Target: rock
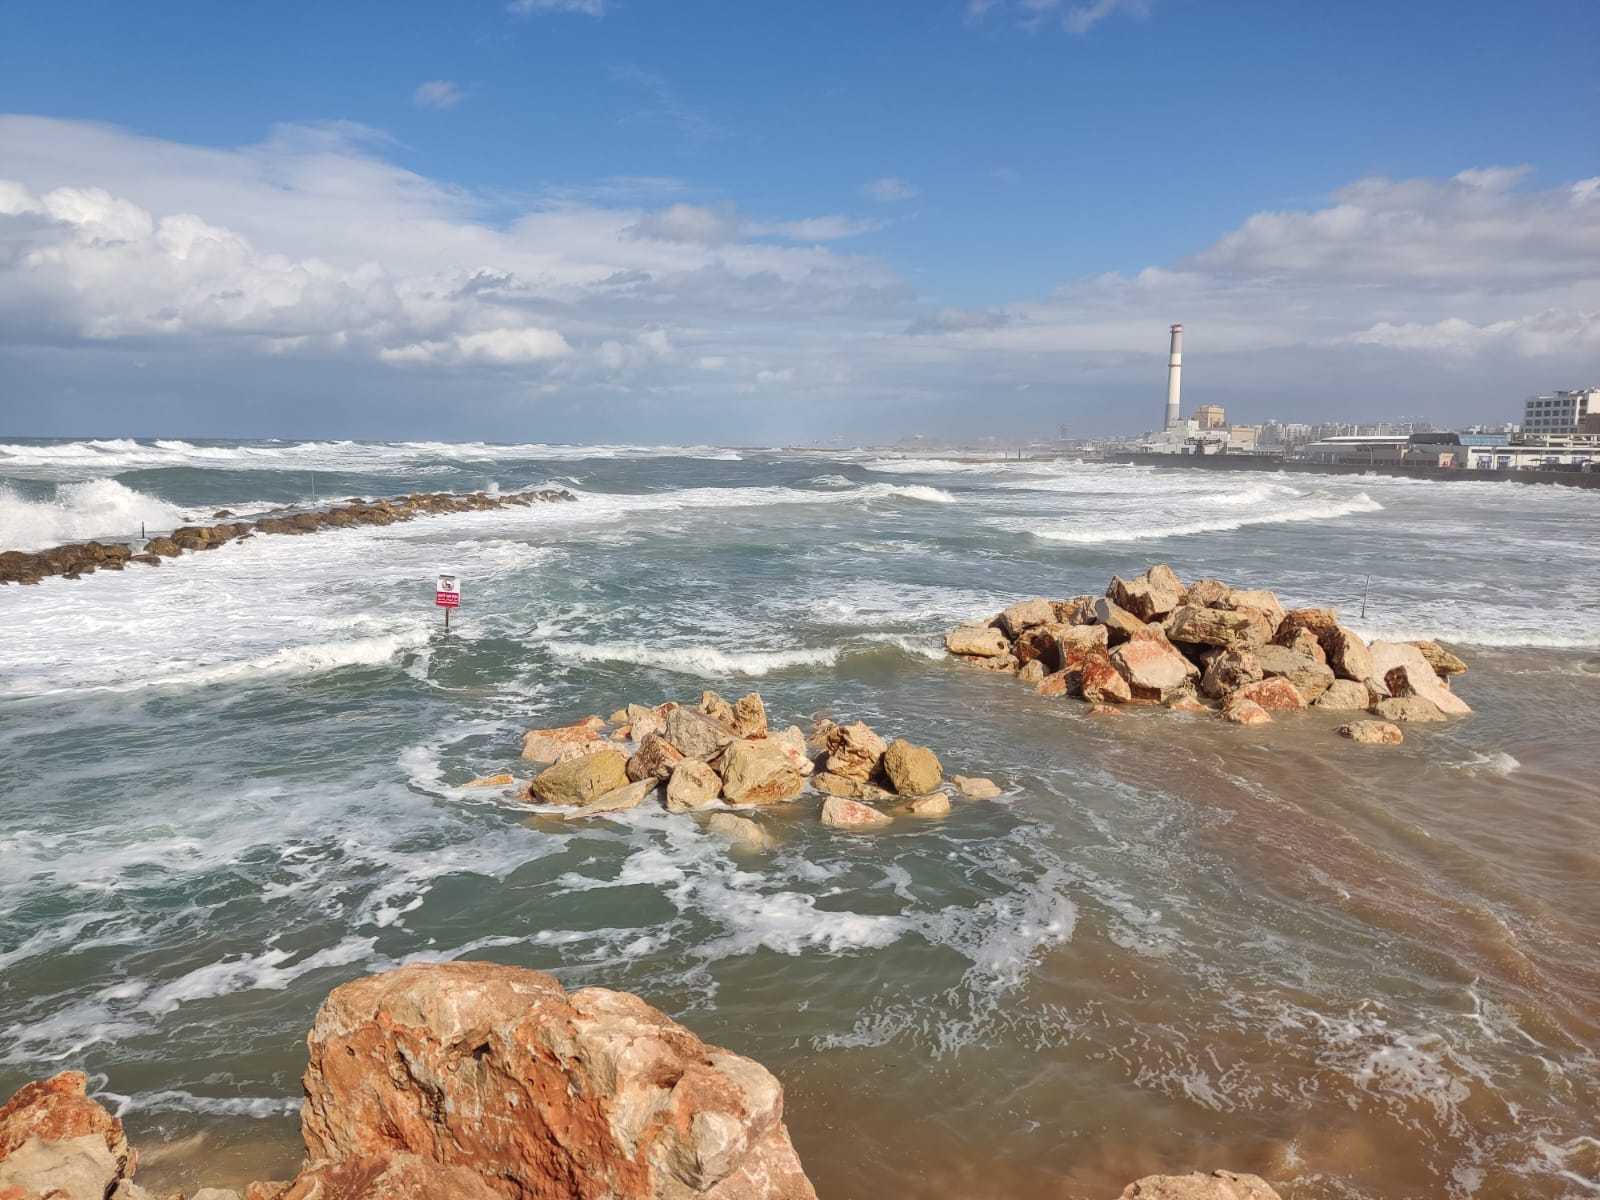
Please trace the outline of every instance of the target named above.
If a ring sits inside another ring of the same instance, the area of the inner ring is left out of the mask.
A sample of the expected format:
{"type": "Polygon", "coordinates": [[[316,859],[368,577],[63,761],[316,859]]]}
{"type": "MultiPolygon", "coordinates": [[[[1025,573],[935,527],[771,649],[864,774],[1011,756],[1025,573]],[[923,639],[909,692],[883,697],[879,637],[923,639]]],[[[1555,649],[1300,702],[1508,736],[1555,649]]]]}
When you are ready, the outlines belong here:
{"type": "Polygon", "coordinates": [[[280,1195],[279,1200],[452,1200],[502,1200],[502,1194],[494,1189],[479,1171],[462,1165],[445,1166],[412,1153],[364,1155],[305,1171],[280,1195]]]}
{"type": "Polygon", "coordinates": [[[1431,641],[1416,641],[1412,643],[1441,679],[1468,671],[1467,665],[1463,660],[1443,648],[1439,643],[1431,641]]]}
{"type": "Polygon", "coordinates": [[[1125,711],[1113,705],[1105,704],[1093,704],[1088,711],[1090,716],[1107,716],[1124,717],[1128,715],[1125,711]]]}
{"type": "Polygon", "coordinates": [[[1404,723],[1423,723],[1442,722],[1448,720],[1447,715],[1427,699],[1415,696],[1381,698],[1370,706],[1369,711],[1386,721],[1404,723]]]}
{"type": "Polygon", "coordinates": [[[502,772],[496,774],[474,779],[460,786],[467,788],[473,788],[497,786],[510,786],[515,784],[515,777],[509,772],[502,772]]]}
{"type": "Polygon", "coordinates": [[[699,712],[715,721],[722,723],[732,729],[735,718],[732,706],[715,691],[707,690],[702,693],[702,697],[698,707],[699,712]]]}
{"type": "Polygon", "coordinates": [[[1055,619],[1055,609],[1048,600],[1036,598],[1016,603],[1003,610],[997,619],[1003,632],[1014,640],[1025,630],[1033,626],[1053,623],[1055,619]]]}
{"type": "Polygon", "coordinates": [[[185,1197],[185,1200],[243,1200],[236,1190],[232,1189],[205,1187],[185,1197]]]}
{"type": "Polygon", "coordinates": [[[830,774],[863,781],[869,780],[878,772],[888,745],[864,723],[858,721],[850,725],[837,727],[829,732],[826,744],[827,750],[826,769],[830,774]]]}
{"type": "Polygon", "coordinates": [[[1037,694],[1044,696],[1061,696],[1076,693],[1081,686],[1081,671],[1069,671],[1063,670],[1048,675],[1038,682],[1034,689],[1037,694]]]}
{"type": "Polygon", "coordinates": [[[1089,595],[1080,595],[1057,606],[1058,619],[1064,623],[1074,626],[1083,626],[1092,625],[1096,620],[1093,602],[1100,597],[1089,595]]]}
{"type": "Polygon", "coordinates": [[[774,839],[753,820],[727,812],[718,812],[711,815],[707,825],[708,829],[730,839],[738,847],[753,851],[763,851],[773,848],[774,839]]]}
{"type": "Polygon", "coordinates": [[[1026,685],[1034,686],[1043,681],[1047,674],[1044,663],[1037,659],[1023,663],[1018,673],[1018,681],[1026,685]]]}
{"type": "Polygon", "coordinates": [[[144,548],[143,553],[165,558],[177,557],[182,553],[182,549],[174,540],[164,537],[158,537],[147,542],[144,548]]]}
{"type": "MultiPolygon", "coordinates": [[[[366,1157],[413,1154],[441,1166],[466,1168],[502,1200],[548,1200],[555,1197],[608,1197],[612,1200],[814,1200],[783,1123],[781,1086],[759,1063],[709,1045],[633,995],[593,987],[567,994],[555,980],[538,972],[486,963],[448,962],[412,965],[342,985],[322,1005],[308,1040],[310,1063],[303,1080],[302,1133],[311,1169],[366,1157]]],[[[448,1191],[408,1193],[406,1199],[456,1195],[448,1191]]]]}
{"type": "Polygon", "coordinates": [[[662,782],[669,778],[674,767],[686,757],[661,734],[653,732],[644,736],[639,745],[638,751],[628,760],[626,770],[629,779],[635,781],[650,777],[662,782]]]}
{"type": "Polygon", "coordinates": [[[1346,679],[1336,679],[1314,703],[1314,707],[1321,709],[1338,710],[1357,710],[1366,709],[1371,702],[1371,697],[1366,684],[1346,679]]]}
{"type": "Polygon", "coordinates": [[[782,748],[766,739],[736,741],[725,752],[722,761],[722,794],[731,804],[758,805],[770,804],[793,798],[802,790],[803,780],[782,748]]]}
{"type": "Polygon", "coordinates": [[[1208,578],[1198,580],[1187,589],[1183,603],[1194,607],[1203,608],[1222,607],[1234,589],[1223,581],[1208,578]]]}
{"type": "Polygon", "coordinates": [[[1176,697],[1166,703],[1168,711],[1196,714],[1202,714],[1211,711],[1192,694],[1187,693],[1176,697]]]}
{"type": "Polygon", "coordinates": [[[1286,625],[1280,625],[1278,633],[1274,636],[1272,644],[1296,652],[1312,659],[1318,663],[1326,665],[1326,655],[1316,634],[1305,628],[1290,628],[1286,625]]]}
{"type": "Polygon", "coordinates": [[[1121,1194],[1121,1200],[1281,1200],[1279,1194],[1261,1177],[1251,1174],[1236,1174],[1229,1171],[1219,1170],[1208,1174],[1199,1172],[1180,1176],[1148,1176],[1128,1185],[1121,1194]]]}
{"type": "Polygon", "coordinates": [[[1018,637],[1015,648],[1015,658],[1024,666],[1037,660],[1046,672],[1061,669],[1060,650],[1060,639],[1072,630],[1073,626],[1060,623],[1050,623],[1030,628],[1018,637]]]}
{"type": "Polygon", "coordinates": [[[675,703],[669,702],[654,708],[650,708],[630,703],[625,711],[625,723],[630,727],[633,741],[641,743],[651,734],[662,734],[665,730],[667,716],[679,706],[675,703]]]}
{"type": "Polygon", "coordinates": [[[815,769],[803,731],[798,726],[791,726],[775,734],[769,734],[769,740],[779,747],[802,778],[810,777],[815,769]]]}
{"type": "Polygon", "coordinates": [[[1390,694],[1398,697],[1415,696],[1428,701],[1448,716],[1471,714],[1472,709],[1449,689],[1420,650],[1413,644],[1376,641],[1369,649],[1375,675],[1390,694]]]}
{"type": "Polygon", "coordinates": [[[1256,725],[1270,723],[1272,719],[1270,715],[1260,704],[1241,696],[1237,696],[1223,707],[1221,715],[1224,720],[1241,725],[1256,725]]]}
{"type": "Polygon", "coordinates": [[[1363,744],[1396,745],[1404,743],[1402,731],[1395,725],[1384,721],[1363,720],[1350,723],[1339,727],[1337,731],[1340,735],[1363,744]]]}
{"type": "Polygon", "coordinates": [[[1344,626],[1336,626],[1320,635],[1320,641],[1327,658],[1327,664],[1335,673],[1336,677],[1365,683],[1370,689],[1387,695],[1387,689],[1375,667],[1368,647],[1358,634],[1344,626]]]}
{"type": "Polygon", "coordinates": [[[630,783],[626,770],[627,758],[617,750],[604,747],[594,753],[551,766],[534,778],[527,787],[528,798],[552,805],[584,806],[630,783]]]}
{"type": "Polygon", "coordinates": [[[1095,622],[1105,627],[1109,644],[1116,645],[1143,630],[1145,622],[1107,598],[1102,597],[1094,601],[1095,622]]]}
{"type": "Polygon", "coordinates": [[[1126,703],[1133,698],[1129,685],[1104,648],[1097,647],[1087,654],[1081,672],[1080,692],[1083,698],[1093,703],[1126,703]]]}
{"type": "Polygon", "coordinates": [[[931,749],[910,743],[904,739],[897,739],[887,747],[882,760],[882,769],[895,793],[902,796],[920,796],[935,791],[943,781],[942,764],[931,749]]]}
{"type": "Polygon", "coordinates": [[[585,804],[578,811],[565,816],[569,820],[578,819],[637,808],[654,795],[661,786],[661,781],[653,777],[646,777],[608,792],[585,804]]]}
{"type": "Polygon", "coordinates": [[[1174,642],[1216,646],[1226,648],[1238,645],[1252,647],[1266,642],[1267,636],[1261,636],[1265,622],[1252,612],[1197,607],[1189,603],[1174,610],[1165,625],[1167,636],[1174,642]]]}
{"type": "Polygon", "coordinates": [[[1001,788],[990,779],[982,777],[966,777],[957,775],[951,777],[950,781],[965,798],[974,800],[995,798],[1003,794],[1001,788]]]}
{"type": "Polygon", "coordinates": [[[735,734],[743,738],[766,738],[769,734],[768,721],[763,699],[758,693],[751,693],[734,702],[732,723],[735,734]]]}
{"type": "Polygon", "coordinates": [[[1125,580],[1114,576],[1106,595],[1119,606],[1145,622],[1161,619],[1184,602],[1185,588],[1175,573],[1164,564],[1151,567],[1145,574],[1132,580],[1125,580]]]}
{"type": "Polygon", "coordinates": [[[835,828],[856,830],[880,827],[892,823],[892,818],[879,810],[853,800],[831,795],[823,804],[821,812],[822,824],[835,828]]]}
{"type": "Polygon", "coordinates": [[[1233,695],[1241,700],[1253,702],[1269,712],[1304,710],[1308,703],[1296,687],[1287,679],[1280,677],[1270,677],[1242,686],[1233,695]]]}
{"type": "Polygon", "coordinates": [[[962,661],[970,665],[983,669],[994,671],[1011,671],[1016,670],[1019,664],[1014,655],[1007,653],[997,657],[962,656],[962,661]]]}
{"type": "Polygon", "coordinates": [[[942,791],[937,791],[928,794],[914,797],[894,806],[891,811],[896,816],[931,817],[943,817],[951,812],[951,802],[948,794],[942,791]]]}
{"type": "Polygon", "coordinates": [[[1001,631],[986,623],[962,625],[946,635],[946,647],[948,652],[965,657],[989,658],[1010,655],[1010,641],[1001,631]]]}
{"type": "Polygon", "coordinates": [[[65,1071],[42,1081],[26,1083],[0,1109],[0,1197],[50,1196],[55,1200],[102,1200],[120,1183],[131,1178],[137,1168],[137,1156],[128,1145],[121,1122],[86,1094],[87,1077],[80,1071],[65,1071]]]}
{"type": "Polygon", "coordinates": [[[812,776],[811,783],[813,787],[824,794],[849,799],[875,801],[894,800],[895,794],[887,790],[865,781],[850,779],[825,772],[812,776]]]}
{"type": "Polygon", "coordinates": [[[1265,676],[1286,678],[1309,704],[1314,703],[1335,681],[1335,672],[1323,663],[1283,646],[1269,644],[1257,648],[1255,656],[1265,676]]]}
{"type": "Polygon", "coordinates": [[[581,721],[562,727],[531,730],[524,735],[522,757],[526,761],[549,764],[562,763],[604,749],[606,744],[600,735],[605,724],[599,716],[590,716],[581,721]]]}
{"type": "Polygon", "coordinates": [[[687,758],[708,761],[716,756],[736,739],[731,727],[702,713],[679,706],[667,715],[665,734],[667,741],[687,758]]]}
{"type": "Polygon", "coordinates": [[[1222,600],[1222,606],[1233,611],[1250,611],[1262,613],[1268,618],[1275,634],[1286,614],[1285,610],[1276,593],[1265,589],[1234,589],[1222,600]]]}
{"type": "Polygon", "coordinates": [[[1265,677],[1265,673],[1254,651],[1242,648],[1235,648],[1223,651],[1211,657],[1201,677],[1199,686],[1202,693],[1213,698],[1220,699],[1249,684],[1259,681],[1265,677]]]}
{"type": "Polygon", "coordinates": [[[669,811],[680,812],[706,807],[718,800],[723,782],[708,764],[699,759],[685,758],[674,766],[667,784],[666,806],[669,811]]]}
{"type": "Polygon", "coordinates": [[[1108,657],[1127,684],[1132,700],[1161,702],[1188,688],[1193,666],[1163,638],[1157,639],[1140,636],[1112,649],[1108,657]]]}
{"type": "Polygon", "coordinates": [[[1109,644],[1109,628],[1102,625],[1077,625],[1064,630],[1058,639],[1059,669],[1081,671],[1085,659],[1097,649],[1106,649],[1109,644]]]}

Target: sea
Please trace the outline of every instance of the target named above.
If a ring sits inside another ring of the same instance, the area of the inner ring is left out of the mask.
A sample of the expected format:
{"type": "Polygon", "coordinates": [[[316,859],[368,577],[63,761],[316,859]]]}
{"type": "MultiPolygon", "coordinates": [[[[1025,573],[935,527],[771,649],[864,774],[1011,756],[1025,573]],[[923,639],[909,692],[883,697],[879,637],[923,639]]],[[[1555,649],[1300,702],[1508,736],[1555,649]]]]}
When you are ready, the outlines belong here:
{"type": "Polygon", "coordinates": [[[1204,471],[870,450],[107,439],[0,443],[0,550],[165,531],[189,521],[417,492],[569,488],[577,501],[422,518],[403,524],[251,539],[163,564],[0,589],[0,1097],[30,1078],[81,1067],[143,1152],[139,1179],[155,1192],[293,1175],[305,1035],[320,1000],[341,981],[408,962],[482,958],[640,994],[711,1042],[757,1058],[782,1078],[792,1138],[824,1200],[1109,1197],[1141,1174],[1222,1167],[1263,1174],[1287,1197],[1590,1197],[1600,1194],[1600,493],[1544,486],[1204,471]],[[1024,597],[1089,594],[1160,561],[1181,574],[1276,590],[1287,606],[1334,605],[1366,637],[1438,639],[1471,665],[1455,689],[1476,711],[1447,725],[1409,727],[1402,747],[1356,747],[1316,711],[1250,729],[1156,709],[1108,719],[945,656],[942,633],[1024,597]],[[814,794],[762,814],[779,846],[754,854],[656,806],[578,823],[466,781],[522,764],[521,733],[638,703],[697,700],[709,688],[730,699],[758,690],[777,725],[853,720],[934,748],[948,772],[994,778],[1004,795],[866,836],[821,827],[814,794]],[[446,635],[433,592],[437,573],[457,574],[464,597],[446,635]]]}

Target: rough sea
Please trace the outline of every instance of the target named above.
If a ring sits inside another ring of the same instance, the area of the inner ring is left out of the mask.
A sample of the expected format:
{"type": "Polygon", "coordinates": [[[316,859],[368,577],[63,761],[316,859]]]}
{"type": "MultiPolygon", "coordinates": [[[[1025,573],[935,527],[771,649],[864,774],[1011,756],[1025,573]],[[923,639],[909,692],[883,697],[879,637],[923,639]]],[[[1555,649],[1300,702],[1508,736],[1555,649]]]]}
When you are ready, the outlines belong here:
{"type": "Polygon", "coordinates": [[[784,1080],[793,1139],[824,1198],[1110,1196],[1142,1173],[1222,1167],[1265,1174],[1290,1198],[1600,1195],[1600,775],[1600,493],[1546,487],[909,457],[879,451],[109,440],[0,443],[0,550],[160,531],[209,515],[427,491],[564,486],[579,500],[244,542],[162,564],[0,590],[0,1097],[30,1078],[77,1066],[127,1122],[151,1190],[292,1175],[305,1033],[321,997],[345,979],[407,961],[481,957],[639,993],[707,1038],[760,1059],[784,1080]],[[1438,638],[1471,664],[1455,688],[1477,711],[1450,725],[1411,728],[1401,748],[1354,747],[1316,712],[1249,729],[1153,709],[1108,721],[944,656],[943,631],[1023,597],[1094,592],[1153,563],[1279,592],[1286,605],[1333,604],[1366,636],[1438,638]],[[759,689],[776,724],[852,719],[935,748],[949,772],[994,777],[1006,794],[866,837],[821,828],[814,795],[767,814],[782,843],[773,853],[738,853],[691,817],[652,809],[568,823],[465,781],[521,764],[522,731],[711,688],[730,698],[759,689]],[[465,598],[446,639],[432,589],[438,571],[458,574],[465,598]]]}

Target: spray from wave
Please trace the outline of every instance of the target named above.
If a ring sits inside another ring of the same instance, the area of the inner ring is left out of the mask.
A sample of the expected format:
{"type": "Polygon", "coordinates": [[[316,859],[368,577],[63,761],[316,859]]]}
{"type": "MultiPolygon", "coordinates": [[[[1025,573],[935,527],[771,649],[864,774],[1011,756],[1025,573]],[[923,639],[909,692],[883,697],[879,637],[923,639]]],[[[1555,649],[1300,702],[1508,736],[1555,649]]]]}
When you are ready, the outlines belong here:
{"type": "Polygon", "coordinates": [[[127,487],[113,479],[97,479],[83,482],[58,484],[50,500],[30,499],[7,487],[0,486],[0,549],[32,552],[69,542],[98,538],[111,539],[137,537],[143,524],[150,533],[170,530],[186,520],[183,510],[167,502],[127,487]]]}

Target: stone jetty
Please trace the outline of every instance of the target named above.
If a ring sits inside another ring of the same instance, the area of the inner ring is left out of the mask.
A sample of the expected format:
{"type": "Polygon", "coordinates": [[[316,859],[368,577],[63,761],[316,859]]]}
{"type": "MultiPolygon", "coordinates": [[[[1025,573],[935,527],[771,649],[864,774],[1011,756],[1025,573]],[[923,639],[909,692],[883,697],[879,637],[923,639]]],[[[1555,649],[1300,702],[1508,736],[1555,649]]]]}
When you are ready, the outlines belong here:
{"type": "Polygon", "coordinates": [[[344,504],[319,510],[265,516],[252,520],[226,520],[234,514],[219,510],[213,524],[185,526],[142,543],[86,541],[29,553],[18,551],[0,552],[0,583],[36,584],[50,575],[74,580],[98,570],[122,570],[132,563],[158,567],[164,559],[190,552],[210,550],[260,534],[303,535],[329,529],[368,525],[388,525],[430,515],[530,506],[537,503],[576,501],[576,495],[563,489],[537,489],[506,493],[420,493],[374,501],[353,499],[344,504]]]}
{"type": "MultiPolygon", "coordinates": [[[[785,1125],[783,1085],[755,1060],[709,1044],[635,995],[597,987],[568,992],[549,974],[480,961],[413,964],[345,983],[326,997],[307,1036],[308,1065],[302,1079],[301,1135],[306,1157],[295,1179],[206,1187],[167,1200],[682,1200],[817,1200],[785,1125]]],[[[67,1071],[22,1088],[0,1108],[0,1200],[157,1200],[136,1178],[140,1159],[118,1119],[88,1095],[84,1073],[67,1071]]],[[[1278,1200],[1260,1177],[1219,1172],[1142,1178],[1121,1193],[1126,1200],[1278,1200]]]]}
{"type": "Polygon", "coordinates": [[[1157,565],[1131,580],[1115,576],[1103,596],[1083,595],[1060,601],[1037,598],[1020,601],[996,615],[958,627],[946,636],[946,650],[974,667],[1010,674],[1042,695],[1079,698],[1108,714],[1129,706],[1156,705],[1183,712],[1214,712],[1228,722],[1244,725],[1268,724],[1281,714],[1313,709],[1356,713],[1364,710],[1381,720],[1348,723],[1339,731],[1351,740],[1371,745],[1395,745],[1403,740],[1399,724],[1443,721],[1472,711],[1451,689],[1451,679],[1467,670],[1466,663],[1435,642],[1366,642],[1327,607],[1286,610],[1274,591],[1236,587],[1212,578],[1185,585],[1167,565],[1157,565]]]}
{"type": "MultiPolygon", "coordinates": [[[[887,827],[900,818],[938,818],[952,811],[950,788],[966,799],[986,799],[1002,794],[998,785],[982,777],[954,776],[947,783],[942,762],[932,749],[901,739],[887,740],[862,722],[817,721],[808,733],[795,725],[773,729],[762,697],[754,692],[731,703],[708,689],[696,704],[627,705],[605,720],[595,714],[564,726],[530,730],[523,737],[522,759],[544,768],[510,794],[527,802],[564,808],[566,819],[594,817],[656,803],[675,813],[704,813],[711,830],[727,835],[739,848],[769,848],[777,835],[760,820],[763,809],[812,797],[821,823],[840,829],[863,830],[887,827]]],[[[506,781],[503,772],[464,785],[493,787],[506,781]]]]}

